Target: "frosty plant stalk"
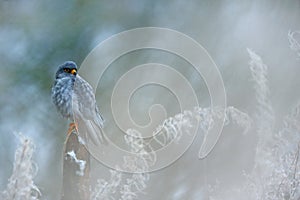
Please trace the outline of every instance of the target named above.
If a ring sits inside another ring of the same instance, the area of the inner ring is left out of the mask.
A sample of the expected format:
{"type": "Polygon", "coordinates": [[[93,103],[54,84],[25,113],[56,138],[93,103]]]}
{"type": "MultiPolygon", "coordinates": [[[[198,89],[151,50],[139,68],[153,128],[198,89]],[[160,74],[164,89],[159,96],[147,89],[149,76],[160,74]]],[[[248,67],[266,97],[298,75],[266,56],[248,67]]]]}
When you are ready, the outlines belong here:
{"type": "Polygon", "coordinates": [[[32,141],[21,134],[14,134],[20,139],[20,143],[15,153],[15,157],[13,169],[13,173],[9,179],[6,190],[2,192],[2,198],[0,199],[7,200],[34,200],[38,199],[41,195],[40,191],[34,183],[33,179],[36,175],[37,167],[32,159],[34,148],[32,141]]]}

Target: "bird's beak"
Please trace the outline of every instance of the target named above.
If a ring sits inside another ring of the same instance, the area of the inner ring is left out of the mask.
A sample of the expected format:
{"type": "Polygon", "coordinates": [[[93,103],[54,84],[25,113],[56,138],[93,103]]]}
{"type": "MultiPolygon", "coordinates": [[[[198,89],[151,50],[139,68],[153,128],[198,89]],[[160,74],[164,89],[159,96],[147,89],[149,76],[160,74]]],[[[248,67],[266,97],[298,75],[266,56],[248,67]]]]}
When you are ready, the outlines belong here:
{"type": "Polygon", "coordinates": [[[72,69],[71,72],[71,74],[76,75],[77,71],[76,69],[72,69]]]}

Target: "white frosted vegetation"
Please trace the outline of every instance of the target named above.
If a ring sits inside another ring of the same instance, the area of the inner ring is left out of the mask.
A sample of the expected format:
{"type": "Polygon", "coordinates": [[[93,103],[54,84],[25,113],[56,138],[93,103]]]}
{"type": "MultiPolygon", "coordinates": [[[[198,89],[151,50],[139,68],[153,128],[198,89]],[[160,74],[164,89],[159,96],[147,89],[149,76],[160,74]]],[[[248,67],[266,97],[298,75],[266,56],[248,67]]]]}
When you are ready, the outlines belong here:
{"type": "Polygon", "coordinates": [[[273,175],[273,171],[275,167],[274,159],[273,155],[272,150],[274,143],[274,118],[274,113],[269,96],[270,91],[269,90],[267,74],[268,72],[268,68],[263,62],[261,58],[252,50],[248,49],[250,60],[249,65],[254,83],[255,95],[256,93],[257,106],[254,118],[255,124],[255,128],[257,135],[258,139],[254,163],[254,167],[252,173],[248,177],[249,182],[245,184],[252,187],[246,188],[252,190],[248,198],[251,199],[274,199],[273,193],[275,188],[273,183],[269,182],[273,175]]]}
{"type": "MultiPolygon", "coordinates": [[[[127,143],[131,148],[131,152],[136,154],[131,156],[127,156],[123,158],[124,162],[122,169],[126,169],[130,171],[134,171],[138,173],[131,174],[123,173],[118,170],[110,170],[110,176],[109,180],[98,179],[96,185],[92,191],[91,198],[93,200],[113,200],[111,199],[128,200],[139,199],[138,194],[142,192],[146,188],[147,184],[146,184],[149,179],[149,174],[143,172],[147,171],[150,164],[150,160],[155,160],[152,157],[153,152],[148,152],[144,149],[145,145],[142,140],[140,133],[134,130],[128,130],[129,134],[125,136],[126,145],[127,143]]],[[[116,169],[120,169],[120,167],[116,165],[116,169]]]]}
{"type": "MultiPolygon", "coordinates": [[[[124,163],[122,167],[124,169],[137,172],[133,174],[125,174],[117,170],[111,170],[110,171],[111,176],[110,176],[109,180],[99,179],[96,186],[94,187],[91,198],[93,200],[105,200],[112,199],[127,200],[142,199],[139,195],[144,194],[144,191],[147,187],[147,183],[150,178],[150,173],[145,173],[156,161],[156,152],[153,150],[152,143],[158,144],[162,147],[166,146],[172,141],[179,141],[182,136],[186,134],[191,134],[190,129],[198,123],[201,130],[205,133],[206,135],[213,125],[214,119],[216,117],[222,117],[221,112],[224,112],[224,109],[216,108],[203,108],[197,107],[192,111],[185,111],[167,119],[157,129],[158,134],[154,136],[150,142],[141,138],[142,134],[137,131],[132,129],[128,130],[128,134],[124,137],[126,144],[130,146],[131,152],[135,153],[135,156],[128,156],[124,157],[124,163]]],[[[248,115],[233,107],[229,107],[225,109],[225,113],[226,125],[231,122],[240,126],[244,129],[244,132],[248,131],[251,126],[252,121],[248,115]]],[[[116,166],[118,170],[119,166],[116,166]]]]}
{"type": "Polygon", "coordinates": [[[15,153],[15,156],[13,170],[11,177],[9,178],[6,190],[2,192],[2,198],[0,199],[7,200],[35,200],[39,199],[41,194],[39,190],[35,184],[33,180],[35,176],[37,171],[37,167],[34,163],[32,159],[33,152],[34,150],[34,146],[31,140],[25,137],[21,134],[16,134],[20,141],[20,143],[15,153]]]}
{"type": "Polygon", "coordinates": [[[288,34],[288,39],[290,44],[290,48],[297,53],[297,54],[300,58],[300,31],[290,31],[288,34]],[[298,38],[298,39],[296,38],[297,36],[298,38]]]}
{"type": "MultiPolygon", "coordinates": [[[[270,91],[268,81],[268,67],[263,62],[261,58],[253,50],[248,49],[250,60],[249,65],[254,83],[257,105],[253,119],[253,128],[258,138],[255,155],[253,168],[251,173],[245,174],[246,180],[243,184],[231,189],[231,191],[224,191],[219,186],[211,187],[211,200],[238,199],[242,198],[252,200],[300,200],[300,164],[299,160],[300,146],[300,117],[299,113],[300,105],[298,105],[285,117],[282,125],[282,129],[278,130],[274,128],[275,116],[271,101],[269,97],[270,91]],[[230,192],[229,198],[224,197],[230,192]]],[[[293,38],[294,34],[289,33],[290,42],[293,43],[292,49],[298,51],[300,46],[293,38]]]]}
{"type": "Polygon", "coordinates": [[[267,74],[268,70],[267,66],[263,64],[261,58],[252,51],[249,50],[249,54],[251,59],[250,63],[250,67],[255,84],[256,97],[257,101],[257,109],[255,119],[255,124],[257,135],[259,139],[257,145],[255,159],[255,163],[252,174],[248,176],[248,184],[251,190],[250,194],[254,195],[248,199],[280,200],[281,199],[300,199],[299,186],[299,164],[298,160],[300,136],[299,135],[299,119],[298,112],[295,112],[296,109],[283,120],[283,128],[280,130],[274,130],[275,117],[271,102],[269,98],[269,90],[267,74]]]}

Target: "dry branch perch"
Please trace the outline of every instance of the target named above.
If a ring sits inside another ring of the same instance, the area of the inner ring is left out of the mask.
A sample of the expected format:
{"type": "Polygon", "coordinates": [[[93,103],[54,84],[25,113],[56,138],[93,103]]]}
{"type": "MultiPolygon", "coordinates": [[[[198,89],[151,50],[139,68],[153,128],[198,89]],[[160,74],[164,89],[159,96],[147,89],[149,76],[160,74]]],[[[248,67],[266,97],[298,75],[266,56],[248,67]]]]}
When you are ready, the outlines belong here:
{"type": "Polygon", "coordinates": [[[89,188],[89,184],[90,162],[90,155],[84,145],[79,141],[77,132],[74,129],[71,134],[67,137],[64,148],[63,169],[63,177],[62,200],[86,200],[90,199],[89,188]]]}

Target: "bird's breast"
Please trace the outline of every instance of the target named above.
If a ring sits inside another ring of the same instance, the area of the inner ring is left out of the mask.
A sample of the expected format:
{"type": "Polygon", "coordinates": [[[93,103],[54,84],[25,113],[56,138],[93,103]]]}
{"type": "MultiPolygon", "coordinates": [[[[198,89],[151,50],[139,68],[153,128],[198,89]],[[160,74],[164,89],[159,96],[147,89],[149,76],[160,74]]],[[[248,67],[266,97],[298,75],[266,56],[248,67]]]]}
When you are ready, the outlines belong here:
{"type": "Polygon", "coordinates": [[[72,113],[72,98],[74,81],[71,79],[67,78],[63,78],[61,79],[57,79],[52,89],[52,99],[54,103],[56,106],[57,110],[61,113],[63,117],[68,118],[73,118],[72,113]]]}

